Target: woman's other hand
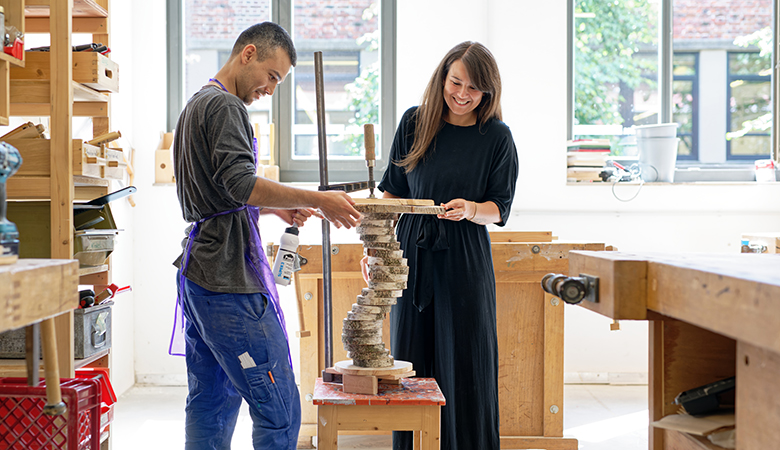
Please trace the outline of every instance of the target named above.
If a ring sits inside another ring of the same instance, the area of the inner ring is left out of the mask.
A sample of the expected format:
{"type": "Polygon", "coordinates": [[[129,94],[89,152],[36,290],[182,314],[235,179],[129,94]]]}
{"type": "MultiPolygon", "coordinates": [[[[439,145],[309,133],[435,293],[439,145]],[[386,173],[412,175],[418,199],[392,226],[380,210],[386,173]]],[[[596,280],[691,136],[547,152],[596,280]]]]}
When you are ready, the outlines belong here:
{"type": "Polygon", "coordinates": [[[440,205],[445,208],[445,214],[440,214],[436,216],[441,219],[446,219],[454,221],[466,220],[470,220],[475,217],[477,210],[477,206],[475,202],[459,198],[458,199],[454,199],[445,204],[440,205]]]}

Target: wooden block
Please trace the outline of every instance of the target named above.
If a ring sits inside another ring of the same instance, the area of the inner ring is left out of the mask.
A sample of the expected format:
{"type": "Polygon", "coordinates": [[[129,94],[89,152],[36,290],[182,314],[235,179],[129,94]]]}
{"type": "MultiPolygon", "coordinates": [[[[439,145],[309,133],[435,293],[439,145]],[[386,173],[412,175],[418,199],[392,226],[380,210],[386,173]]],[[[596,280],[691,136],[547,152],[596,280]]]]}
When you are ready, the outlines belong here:
{"type": "Polygon", "coordinates": [[[366,375],[357,375],[343,374],[342,382],[343,384],[343,392],[348,393],[375,395],[378,393],[378,379],[376,376],[366,375]]]}
{"type": "Polygon", "coordinates": [[[610,330],[613,331],[619,331],[620,329],[620,324],[618,320],[614,320],[610,325],[610,330]]]}
{"type": "Polygon", "coordinates": [[[379,368],[372,368],[360,367],[353,365],[351,360],[338,361],[334,366],[334,369],[338,372],[343,374],[360,375],[372,375],[381,377],[387,375],[401,374],[406,373],[412,370],[412,363],[405,361],[394,361],[393,367],[379,368]]]}
{"type": "Polygon", "coordinates": [[[175,181],[171,156],[171,150],[167,149],[161,149],[155,151],[155,183],[174,183],[175,181]]]}
{"type": "Polygon", "coordinates": [[[263,177],[267,179],[279,182],[280,180],[280,169],[278,165],[264,165],[263,168],[263,177]]]}
{"type": "Polygon", "coordinates": [[[354,208],[361,213],[396,213],[400,214],[404,213],[411,214],[444,214],[445,210],[444,207],[438,206],[426,206],[395,204],[373,204],[357,203],[354,208]]]}
{"type": "Polygon", "coordinates": [[[408,372],[399,374],[387,375],[379,376],[380,380],[400,380],[404,378],[408,378],[413,377],[417,374],[416,373],[413,369],[408,372]]]}

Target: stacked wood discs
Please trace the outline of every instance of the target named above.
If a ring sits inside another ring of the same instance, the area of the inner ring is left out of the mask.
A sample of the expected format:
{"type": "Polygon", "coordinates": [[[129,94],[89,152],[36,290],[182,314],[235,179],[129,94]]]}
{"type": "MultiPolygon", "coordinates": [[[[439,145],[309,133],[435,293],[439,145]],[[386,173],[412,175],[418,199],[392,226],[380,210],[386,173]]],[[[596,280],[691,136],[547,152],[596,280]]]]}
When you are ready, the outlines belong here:
{"type": "Polygon", "coordinates": [[[405,288],[409,270],[400,245],[395,238],[394,225],[398,217],[398,213],[380,213],[366,212],[357,231],[363,243],[368,262],[369,287],[363,289],[343,323],[342,342],[354,366],[370,368],[385,368],[394,366],[394,360],[382,339],[383,320],[405,288]]]}

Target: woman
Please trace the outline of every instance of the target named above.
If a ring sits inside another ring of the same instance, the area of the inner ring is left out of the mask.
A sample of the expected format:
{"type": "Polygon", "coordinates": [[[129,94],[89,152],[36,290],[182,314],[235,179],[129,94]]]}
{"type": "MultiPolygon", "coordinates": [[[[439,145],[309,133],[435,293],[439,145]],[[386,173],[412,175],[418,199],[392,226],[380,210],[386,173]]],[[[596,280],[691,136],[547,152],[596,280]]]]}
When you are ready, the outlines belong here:
{"type": "MultiPolygon", "coordinates": [[[[392,353],[396,359],[412,362],[418,377],[435,377],[448,402],[442,410],[442,449],[499,449],[498,362],[495,283],[489,235],[485,225],[494,223],[503,226],[509,217],[518,173],[517,152],[510,130],[501,120],[501,82],[496,62],[489,50],[479,43],[466,41],[450,50],[431,77],[420,105],[406,111],[396,132],[391,152],[391,161],[379,187],[385,198],[431,199],[445,207],[446,213],[437,217],[426,215],[402,215],[397,226],[397,235],[410,269],[407,288],[390,315],[392,353]]],[[[412,449],[412,432],[394,432],[394,449],[412,449]]]]}

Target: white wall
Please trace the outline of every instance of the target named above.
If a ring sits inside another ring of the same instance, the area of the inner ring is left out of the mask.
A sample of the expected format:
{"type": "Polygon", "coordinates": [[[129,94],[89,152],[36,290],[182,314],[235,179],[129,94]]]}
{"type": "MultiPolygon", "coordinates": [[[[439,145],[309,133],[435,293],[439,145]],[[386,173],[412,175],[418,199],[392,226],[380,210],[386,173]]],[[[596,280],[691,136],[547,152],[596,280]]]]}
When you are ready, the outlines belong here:
{"type": "MultiPolygon", "coordinates": [[[[727,184],[644,186],[635,200],[625,203],[614,198],[608,186],[570,186],[565,183],[566,95],[566,0],[535,2],[508,0],[430,0],[425,2],[398,0],[398,118],[405,109],[417,104],[430,74],[448,49],[463,40],[477,40],[488,46],[497,58],[502,75],[504,119],[512,129],[519,153],[520,177],[509,230],[550,230],[562,241],[604,242],[625,251],[737,252],[741,232],[777,230],[780,217],[780,184],[727,184]]],[[[172,186],[153,186],[154,149],[165,126],[165,52],[133,45],[133,64],[123,71],[123,90],[129,73],[133,76],[132,126],[136,160],[136,187],[134,270],[134,364],[137,381],[166,384],[185,382],[184,359],[167,355],[175,298],[173,259],[177,256],[184,226],[172,186]]],[[[621,331],[609,332],[609,320],[576,307],[566,307],[565,372],[589,379],[609,377],[609,373],[641,377],[647,370],[647,327],[645,323],[622,323],[621,331]]],[[[164,42],[165,2],[141,0],[132,2],[132,12],[122,19],[145,28],[143,42],[164,42]]],[[[280,288],[291,336],[297,325],[293,287],[280,288]]],[[[261,227],[264,240],[277,241],[284,227],[277,219],[263,219],[261,227]]],[[[301,243],[320,243],[320,225],[316,221],[302,229],[301,243]]],[[[359,242],[353,232],[334,231],[332,242],[359,242]]],[[[627,198],[634,194],[632,188],[621,186],[618,195],[627,198]]],[[[293,336],[291,343],[296,361],[297,341],[293,336]]],[[[115,349],[114,360],[128,357],[115,349]]]]}

